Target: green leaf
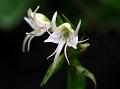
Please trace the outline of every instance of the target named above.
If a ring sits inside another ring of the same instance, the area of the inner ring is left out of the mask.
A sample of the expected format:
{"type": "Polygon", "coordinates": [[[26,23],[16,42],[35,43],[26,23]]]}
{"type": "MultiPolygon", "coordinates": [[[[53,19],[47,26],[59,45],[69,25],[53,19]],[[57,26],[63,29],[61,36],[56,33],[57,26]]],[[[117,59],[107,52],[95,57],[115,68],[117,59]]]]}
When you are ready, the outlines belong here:
{"type": "Polygon", "coordinates": [[[62,15],[66,22],[70,23],[70,25],[71,25],[74,30],[75,28],[74,26],[69,19],[63,14],[62,15]]]}
{"type": "Polygon", "coordinates": [[[58,26],[64,23],[61,17],[60,16],[59,14],[57,17],[57,22],[56,20],[57,26],[58,26]]]}
{"type": "Polygon", "coordinates": [[[52,75],[56,72],[62,67],[64,60],[64,55],[60,55],[58,59],[51,64],[46,73],[42,81],[40,86],[42,86],[46,84],[48,80],[52,77],[52,75]]]}
{"type": "Polygon", "coordinates": [[[80,72],[76,69],[76,65],[81,64],[77,61],[72,61],[72,62],[68,70],[68,76],[67,85],[68,89],[85,89],[86,84],[86,80],[85,77],[82,72],[80,72]]]}
{"type": "Polygon", "coordinates": [[[90,79],[91,79],[94,84],[94,85],[96,89],[96,80],[94,75],[92,75],[94,74],[90,72],[90,71],[85,68],[81,66],[77,65],[76,68],[79,72],[79,73],[83,73],[84,75],[90,79]]]}

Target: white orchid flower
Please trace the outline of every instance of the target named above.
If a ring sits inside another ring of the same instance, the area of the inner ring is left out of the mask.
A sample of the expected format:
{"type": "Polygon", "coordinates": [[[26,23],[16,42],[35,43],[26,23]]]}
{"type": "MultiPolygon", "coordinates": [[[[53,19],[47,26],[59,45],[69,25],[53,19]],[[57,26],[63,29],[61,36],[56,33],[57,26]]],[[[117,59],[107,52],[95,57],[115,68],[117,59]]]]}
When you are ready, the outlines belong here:
{"type": "Polygon", "coordinates": [[[41,36],[47,31],[48,33],[48,30],[50,27],[51,26],[50,21],[46,16],[40,13],[36,13],[39,8],[39,6],[35,9],[34,13],[31,9],[30,7],[28,10],[28,17],[24,17],[24,20],[30,25],[33,30],[34,31],[29,32],[31,33],[26,33],[26,36],[23,42],[23,44],[22,51],[25,52],[25,47],[27,42],[27,53],[29,51],[30,47],[30,43],[33,38],[37,36],[41,36]]]}
{"type": "Polygon", "coordinates": [[[64,46],[64,51],[65,57],[68,63],[69,64],[70,64],[68,59],[66,51],[67,47],[67,46],[72,47],[75,49],[77,48],[77,45],[78,43],[86,41],[87,40],[79,41],[78,40],[78,33],[81,23],[81,19],[79,22],[75,31],[74,31],[69,23],[64,23],[57,27],[56,25],[56,21],[57,13],[56,11],[53,16],[51,24],[51,28],[53,32],[48,38],[49,39],[47,39],[43,42],[50,42],[58,44],[57,48],[56,49],[53,53],[54,54],[51,54],[48,58],[54,55],[55,53],[54,61],[58,58],[64,46]]]}

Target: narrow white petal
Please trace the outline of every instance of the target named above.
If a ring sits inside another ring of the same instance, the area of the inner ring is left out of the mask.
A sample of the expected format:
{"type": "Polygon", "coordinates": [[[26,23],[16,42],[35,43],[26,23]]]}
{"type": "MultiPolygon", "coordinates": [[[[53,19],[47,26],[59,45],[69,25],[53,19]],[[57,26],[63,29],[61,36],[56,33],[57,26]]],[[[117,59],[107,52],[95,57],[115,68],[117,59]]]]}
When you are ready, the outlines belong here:
{"type": "Polygon", "coordinates": [[[32,36],[28,34],[23,41],[22,50],[22,52],[25,52],[25,47],[28,40],[28,39],[32,36]]]}
{"type": "Polygon", "coordinates": [[[37,7],[33,13],[33,19],[35,22],[36,16],[35,18],[36,14],[36,13],[40,6],[37,6],[37,7]]]}
{"type": "Polygon", "coordinates": [[[28,53],[30,49],[30,45],[31,41],[35,36],[36,35],[32,35],[29,39],[28,42],[27,47],[27,51],[28,53]]]}
{"type": "Polygon", "coordinates": [[[35,14],[40,7],[41,6],[37,6],[37,7],[34,11],[33,13],[35,14]]]}
{"type": "Polygon", "coordinates": [[[56,50],[56,54],[54,58],[54,62],[57,60],[60,54],[65,43],[65,41],[60,41],[58,45],[56,50]]]}
{"type": "Polygon", "coordinates": [[[51,26],[53,32],[56,28],[56,21],[57,15],[57,11],[56,11],[53,16],[52,19],[52,20],[51,24],[52,22],[51,26]]]}
{"type": "Polygon", "coordinates": [[[68,43],[69,42],[67,42],[64,48],[64,51],[65,57],[67,61],[68,65],[70,65],[70,63],[68,59],[66,51],[68,43]]]}
{"type": "Polygon", "coordinates": [[[88,39],[82,40],[77,43],[81,43],[89,40],[89,37],[88,39]]]}
{"type": "Polygon", "coordinates": [[[80,28],[81,22],[81,20],[79,20],[79,22],[74,33],[76,36],[78,33],[80,28]]]}
{"type": "Polygon", "coordinates": [[[31,29],[35,29],[34,25],[32,23],[29,18],[25,17],[24,16],[24,20],[33,28],[31,29]]]}
{"type": "Polygon", "coordinates": [[[51,54],[51,55],[46,58],[48,59],[54,55],[56,53],[57,49],[51,54]]]}

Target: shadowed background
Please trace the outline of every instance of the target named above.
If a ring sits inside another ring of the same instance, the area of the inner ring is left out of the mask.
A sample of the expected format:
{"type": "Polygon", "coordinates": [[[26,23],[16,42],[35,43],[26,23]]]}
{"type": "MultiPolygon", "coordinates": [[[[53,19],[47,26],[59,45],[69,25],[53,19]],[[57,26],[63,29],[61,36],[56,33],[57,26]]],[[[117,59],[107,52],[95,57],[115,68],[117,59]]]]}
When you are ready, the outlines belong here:
{"type": "MultiPolygon", "coordinates": [[[[77,25],[79,19],[81,19],[82,23],[79,35],[86,34],[86,38],[90,39],[88,42],[92,45],[88,49],[85,54],[81,55],[80,60],[82,64],[92,72],[93,72],[96,77],[97,83],[97,89],[119,89],[120,69],[119,64],[120,66],[120,40],[119,42],[120,34],[120,0],[33,0],[0,0],[0,83],[0,89],[66,89],[67,63],[61,68],[59,72],[48,81],[47,85],[40,87],[40,84],[48,67],[52,62],[52,58],[47,61],[46,59],[55,49],[57,45],[50,43],[44,43],[44,41],[48,36],[47,32],[44,36],[34,38],[31,43],[31,48],[29,53],[22,53],[21,49],[23,40],[26,32],[32,31],[31,27],[23,20],[23,17],[27,15],[27,11],[30,6],[34,10],[39,4],[40,6],[39,12],[44,13],[50,20],[54,12],[58,11],[59,14],[64,13],[75,26],[77,25]]],[[[88,80],[86,89],[93,89],[92,81],[88,80]]]]}

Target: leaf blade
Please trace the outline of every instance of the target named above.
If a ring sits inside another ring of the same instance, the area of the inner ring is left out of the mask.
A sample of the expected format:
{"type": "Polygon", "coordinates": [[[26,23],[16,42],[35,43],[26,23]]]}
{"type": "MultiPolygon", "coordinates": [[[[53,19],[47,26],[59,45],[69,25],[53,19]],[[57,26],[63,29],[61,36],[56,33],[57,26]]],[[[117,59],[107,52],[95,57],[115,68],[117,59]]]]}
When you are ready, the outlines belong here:
{"type": "Polygon", "coordinates": [[[90,71],[85,68],[81,66],[76,66],[77,70],[81,73],[82,73],[91,80],[92,80],[93,83],[95,88],[96,89],[97,84],[96,81],[94,74],[90,72],[90,71]]]}
{"type": "Polygon", "coordinates": [[[52,77],[52,74],[53,76],[55,72],[56,72],[62,67],[64,60],[63,61],[64,55],[60,55],[58,59],[51,64],[46,73],[40,85],[41,87],[46,84],[48,80],[52,77]]]}
{"type": "Polygon", "coordinates": [[[85,89],[86,85],[86,80],[84,75],[82,74],[84,73],[79,72],[76,68],[77,65],[80,65],[79,61],[76,61],[76,59],[71,61],[71,65],[69,66],[68,73],[67,87],[69,89],[85,89]]]}

